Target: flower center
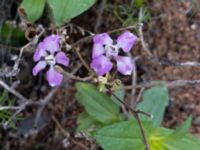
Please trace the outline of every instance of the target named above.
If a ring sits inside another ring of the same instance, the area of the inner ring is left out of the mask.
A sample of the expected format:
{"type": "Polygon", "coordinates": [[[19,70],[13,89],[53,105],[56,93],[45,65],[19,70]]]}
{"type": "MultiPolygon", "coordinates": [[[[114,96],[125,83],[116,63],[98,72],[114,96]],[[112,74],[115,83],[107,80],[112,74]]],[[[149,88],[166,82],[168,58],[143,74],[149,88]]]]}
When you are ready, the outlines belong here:
{"type": "Polygon", "coordinates": [[[119,52],[119,49],[117,45],[106,45],[105,48],[106,52],[106,56],[110,58],[113,57],[117,57],[119,52]]]}
{"type": "Polygon", "coordinates": [[[47,55],[45,58],[45,60],[47,63],[48,64],[51,66],[56,64],[56,57],[55,59],[54,55],[50,54],[51,55],[47,55]]]}

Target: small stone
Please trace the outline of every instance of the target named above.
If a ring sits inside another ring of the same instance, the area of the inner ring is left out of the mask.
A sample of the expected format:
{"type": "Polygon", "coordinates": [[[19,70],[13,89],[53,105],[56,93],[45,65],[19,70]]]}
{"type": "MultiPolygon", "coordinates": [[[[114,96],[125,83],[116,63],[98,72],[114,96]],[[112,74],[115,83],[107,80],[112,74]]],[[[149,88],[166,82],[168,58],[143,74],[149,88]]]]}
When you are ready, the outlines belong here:
{"type": "Polygon", "coordinates": [[[193,122],[195,125],[200,125],[200,116],[199,116],[195,118],[193,122]]]}
{"type": "Polygon", "coordinates": [[[70,143],[68,139],[66,138],[64,139],[63,139],[62,143],[64,148],[68,148],[68,147],[70,143]]]}
{"type": "Polygon", "coordinates": [[[192,30],[196,30],[197,28],[196,24],[193,24],[190,26],[192,30]]]}

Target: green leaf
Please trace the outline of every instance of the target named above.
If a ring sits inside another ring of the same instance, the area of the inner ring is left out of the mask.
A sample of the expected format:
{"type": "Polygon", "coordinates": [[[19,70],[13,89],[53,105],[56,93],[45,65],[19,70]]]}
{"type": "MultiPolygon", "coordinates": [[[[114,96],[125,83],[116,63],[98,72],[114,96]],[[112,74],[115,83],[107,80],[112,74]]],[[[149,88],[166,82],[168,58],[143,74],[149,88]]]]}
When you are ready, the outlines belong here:
{"type": "Polygon", "coordinates": [[[165,138],[165,140],[171,141],[180,139],[186,135],[187,134],[190,127],[192,121],[192,117],[190,117],[192,116],[188,117],[186,121],[180,126],[182,127],[177,128],[175,131],[165,138]]]}
{"type": "Polygon", "coordinates": [[[141,110],[148,113],[152,115],[152,118],[146,117],[148,116],[140,115],[140,117],[143,120],[152,120],[154,125],[160,126],[162,122],[164,114],[165,109],[168,104],[169,100],[168,91],[167,87],[163,85],[164,86],[156,86],[149,89],[144,92],[143,97],[143,101],[137,105],[137,109],[141,110]]]}
{"type": "Polygon", "coordinates": [[[77,132],[84,131],[88,129],[97,122],[92,118],[92,117],[87,114],[87,112],[82,112],[79,116],[77,122],[78,125],[77,132]]]}
{"type": "MultiPolygon", "coordinates": [[[[118,89],[114,91],[115,96],[116,96],[122,101],[124,101],[125,94],[125,90],[122,88],[120,89],[118,89]]],[[[112,94],[111,99],[119,105],[121,104],[112,94]]]]}
{"type": "MultiPolygon", "coordinates": [[[[98,131],[93,132],[92,136],[94,137],[104,150],[144,150],[144,145],[142,139],[141,133],[138,124],[135,120],[131,120],[129,121],[125,121],[113,124],[102,128],[97,130],[98,131]]],[[[182,134],[183,136],[182,137],[175,140],[171,140],[171,141],[165,139],[169,136],[174,133],[174,130],[158,127],[153,126],[150,122],[144,121],[142,121],[142,123],[148,143],[150,147],[150,150],[199,150],[200,144],[200,140],[197,138],[189,134],[182,134]]],[[[190,121],[185,121],[188,122],[190,121]]]]}
{"type": "Polygon", "coordinates": [[[3,93],[0,94],[0,105],[3,105],[6,100],[8,99],[8,95],[7,91],[4,90],[3,93]]]}
{"type": "Polygon", "coordinates": [[[82,13],[91,7],[96,1],[97,0],[48,0],[48,3],[50,7],[52,10],[53,18],[56,25],[59,26],[65,23],[66,22],[82,13]]]}
{"type": "Polygon", "coordinates": [[[1,30],[2,42],[4,43],[8,42],[9,45],[18,45],[22,46],[19,44],[22,44],[25,40],[25,34],[20,27],[16,26],[14,26],[6,22],[5,23],[4,22],[1,30]],[[6,40],[11,39],[8,41],[6,40]]]}
{"type": "Polygon", "coordinates": [[[41,17],[42,13],[43,13],[46,0],[23,0],[20,6],[22,8],[25,10],[27,17],[28,20],[33,22],[37,20],[41,17]]]}
{"type": "Polygon", "coordinates": [[[136,8],[140,8],[144,5],[145,1],[146,0],[136,0],[134,1],[136,8]]]}
{"type": "Polygon", "coordinates": [[[178,140],[167,142],[165,144],[166,147],[168,147],[168,150],[199,150],[200,146],[200,140],[198,138],[191,135],[188,135],[186,136],[180,140],[178,140]]]}
{"type": "Polygon", "coordinates": [[[78,91],[76,94],[76,97],[79,102],[84,106],[87,113],[95,120],[100,122],[104,124],[115,122],[121,119],[120,116],[121,118],[119,107],[110,97],[103,93],[98,91],[96,87],[93,85],[85,83],[80,83],[80,82],[75,84],[78,91]]]}
{"type": "Polygon", "coordinates": [[[200,144],[200,140],[196,137],[193,136],[189,134],[184,135],[180,138],[175,139],[173,140],[166,140],[166,138],[168,139],[169,136],[175,132],[175,131],[170,129],[164,128],[157,128],[150,136],[148,142],[149,140],[149,143],[151,150],[199,150],[200,144]]]}
{"type": "MultiPolygon", "coordinates": [[[[93,135],[97,141],[102,147],[105,150],[144,150],[144,146],[141,134],[140,129],[137,122],[133,120],[129,120],[131,121],[125,121],[113,124],[114,125],[107,126],[98,130],[95,132],[93,132],[93,135]]],[[[153,129],[150,123],[148,122],[143,122],[143,126],[145,127],[145,135],[148,137],[149,132],[153,129]]]]}

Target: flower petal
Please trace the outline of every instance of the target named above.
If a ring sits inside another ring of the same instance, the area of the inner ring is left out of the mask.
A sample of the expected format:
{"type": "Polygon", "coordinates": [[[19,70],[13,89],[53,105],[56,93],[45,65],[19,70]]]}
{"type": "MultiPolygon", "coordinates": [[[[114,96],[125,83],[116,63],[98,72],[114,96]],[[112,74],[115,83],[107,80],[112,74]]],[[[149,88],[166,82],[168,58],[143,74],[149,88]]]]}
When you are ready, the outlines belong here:
{"type": "Polygon", "coordinates": [[[109,34],[105,33],[101,33],[103,34],[98,34],[93,37],[93,40],[94,44],[98,44],[96,43],[103,45],[110,45],[114,42],[113,41],[110,37],[109,34]]]}
{"type": "Polygon", "coordinates": [[[35,62],[40,60],[41,58],[42,57],[47,55],[45,48],[44,50],[44,46],[43,42],[40,42],[37,47],[35,52],[33,58],[35,62]]]}
{"type": "Polygon", "coordinates": [[[118,38],[117,41],[117,45],[125,51],[123,52],[129,52],[133,46],[136,42],[137,41],[137,37],[129,31],[127,31],[123,32],[118,38]]]}
{"type": "Polygon", "coordinates": [[[111,70],[113,66],[112,62],[105,56],[104,55],[100,55],[100,56],[94,58],[91,63],[90,65],[92,69],[94,69],[95,72],[100,76],[104,75],[105,74],[111,70]]]}
{"type": "Polygon", "coordinates": [[[32,71],[32,72],[35,77],[39,72],[45,68],[47,64],[46,63],[45,61],[39,61],[35,66],[32,71]]]}
{"type": "Polygon", "coordinates": [[[53,54],[58,51],[60,50],[60,44],[59,46],[60,36],[58,35],[51,35],[47,37],[43,40],[44,48],[52,54],[53,54]]]}
{"type": "Polygon", "coordinates": [[[61,84],[63,79],[63,75],[56,71],[52,65],[47,72],[46,76],[48,81],[49,85],[53,87],[56,86],[60,85],[61,84]]]}
{"type": "Polygon", "coordinates": [[[126,75],[130,75],[132,73],[133,67],[133,63],[131,58],[129,57],[123,56],[119,56],[116,58],[117,64],[117,69],[121,74],[126,75]]]}
{"type": "Polygon", "coordinates": [[[68,66],[69,64],[69,59],[65,54],[64,52],[60,52],[56,54],[56,62],[65,66],[68,66]]]}
{"type": "Polygon", "coordinates": [[[93,46],[92,54],[92,58],[94,58],[101,55],[105,53],[105,48],[103,47],[104,46],[98,43],[95,43],[93,46]]]}

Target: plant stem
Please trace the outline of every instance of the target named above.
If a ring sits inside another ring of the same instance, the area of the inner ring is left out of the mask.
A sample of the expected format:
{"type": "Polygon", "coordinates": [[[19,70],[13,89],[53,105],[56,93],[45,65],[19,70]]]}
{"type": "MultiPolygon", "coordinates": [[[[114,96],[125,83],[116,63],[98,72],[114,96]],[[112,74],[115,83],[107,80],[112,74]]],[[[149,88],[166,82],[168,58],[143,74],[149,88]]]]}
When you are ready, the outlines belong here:
{"type": "Polygon", "coordinates": [[[92,71],[85,61],[84,60],[81,55],[78,48],[75,48],[75,50],[80,60],[85,68],[90,72],[92,72],[92,71]]]}
{"type": "Polygon", "coordinates": [[[145,135],[144,129],[140,119],[138,113],[141,113],[148,116],[149,117],[150,117],[152,116],[144,112],[139,110],[135,110],[129,105],[125,102],[123,101],[112,92],[111,89],[107,88],[110,93],[121,103],[132,112],[136,120],[137,121],[140,128],[141,134],[142,134],[143,142],[145,146],[145,150],[149,150],[149,147],[147,139],[145,135]]]}

